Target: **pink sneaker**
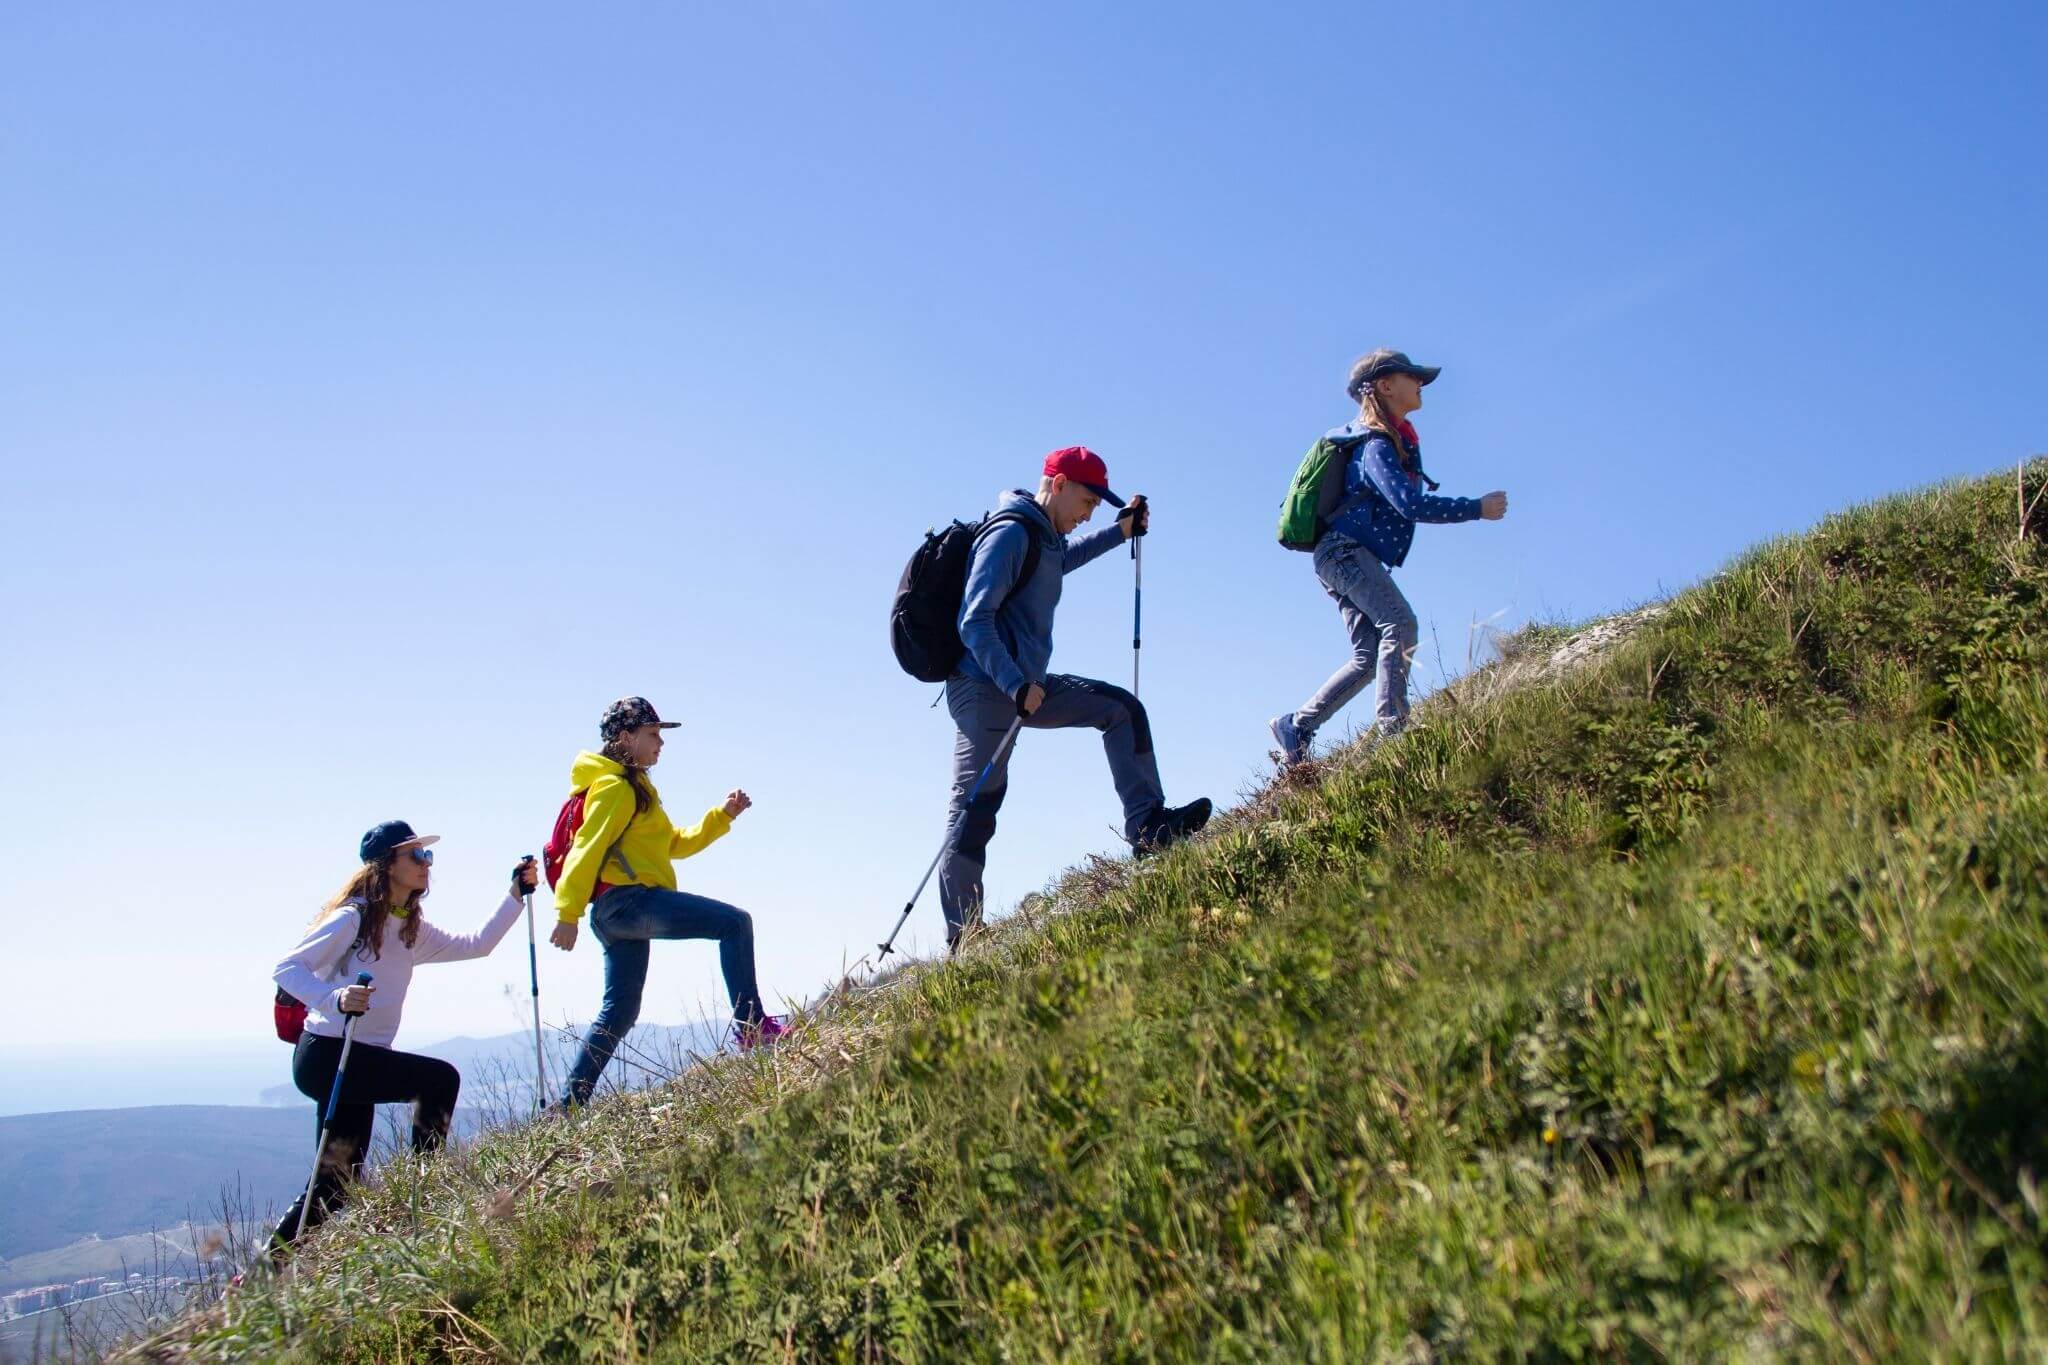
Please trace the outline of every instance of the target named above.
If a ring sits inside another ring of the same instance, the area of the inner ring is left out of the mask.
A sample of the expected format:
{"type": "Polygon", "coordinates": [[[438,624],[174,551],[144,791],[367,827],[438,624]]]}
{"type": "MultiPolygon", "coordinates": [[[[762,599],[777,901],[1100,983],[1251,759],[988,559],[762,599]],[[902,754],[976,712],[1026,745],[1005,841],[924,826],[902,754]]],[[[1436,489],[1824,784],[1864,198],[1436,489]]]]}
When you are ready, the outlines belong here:
{"type": "Polygon", "coordinates": [[[742,1052],[750,1051],[757,1047],[771,1044],[789,1031],[785,1016],[764,1015],[758,1023],[753,1025],[734,1024],[737,1045],[742,1052]]]}

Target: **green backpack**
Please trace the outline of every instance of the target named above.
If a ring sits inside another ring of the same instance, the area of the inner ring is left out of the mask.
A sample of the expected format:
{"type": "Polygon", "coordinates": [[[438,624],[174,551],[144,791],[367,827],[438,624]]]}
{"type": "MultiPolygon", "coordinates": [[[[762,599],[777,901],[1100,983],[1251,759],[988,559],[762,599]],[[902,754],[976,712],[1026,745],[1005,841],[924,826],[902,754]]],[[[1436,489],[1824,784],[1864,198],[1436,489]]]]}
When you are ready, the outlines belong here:
{"type": "Polygon", "coordinates": [[[1326,436],[1316,440],[1299,466],[1282,505],[1278,526],[1279,544],[1291,550],[1312,551],[1345,502],[1345,473],[1351,451],[1360,437],[1334,441],[1326,436]]]}

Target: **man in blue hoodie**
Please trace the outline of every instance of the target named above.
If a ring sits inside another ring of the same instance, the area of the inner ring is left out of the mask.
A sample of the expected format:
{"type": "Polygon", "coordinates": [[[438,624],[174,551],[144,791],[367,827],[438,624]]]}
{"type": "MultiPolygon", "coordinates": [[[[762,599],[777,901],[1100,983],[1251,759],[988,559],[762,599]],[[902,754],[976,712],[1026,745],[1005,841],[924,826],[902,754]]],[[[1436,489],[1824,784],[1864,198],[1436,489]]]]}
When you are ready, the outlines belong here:
{"type": "Polygon", "coordinates": [[[1019,715],[1028,728],[1094,728],[1101,731],[1112,778],[1124,808],[1124,835],[1140,853],[1156,851],[1203,828],[1212,809],[1206,797],[1179,808],[1166,806],[1146,710],[1131,692],[1097,680],[1049,673],[1053,620],[1065,576],[1149,528],[1149,509],[1141,495],[1127,503],[1109,490],[1105,462],[1086,447],[1068,447],[1048,455],[1036,496],[1022,489],[1003,494],[996,511],[1016,514],[986,526],[973,547],[958,625],[967,652],[946,686],[947,705],[958,729],[948,827],[957,831],[942,855],[938,876],[949,947],[980,920],[986,851],[1007,789],[1007,754],[970,805],[966,796],[1019,715]],[[1102,501],[1122,510],[1114,523],[1068,542],[1067,535],[1089,519],[1102,501]]]}

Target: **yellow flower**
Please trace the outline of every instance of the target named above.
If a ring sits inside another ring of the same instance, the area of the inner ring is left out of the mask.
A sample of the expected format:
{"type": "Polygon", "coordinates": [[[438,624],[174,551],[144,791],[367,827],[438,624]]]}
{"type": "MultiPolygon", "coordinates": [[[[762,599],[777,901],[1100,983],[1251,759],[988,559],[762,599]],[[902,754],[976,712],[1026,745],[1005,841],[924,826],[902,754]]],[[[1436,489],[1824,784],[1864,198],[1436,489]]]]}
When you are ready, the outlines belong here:
{"type": "Polygon", "coordinates": [[[1557,1142],[1558,1138],[1557,1130],[1547,1127],[1543,1130],[1542,1139],[1545,1144],[1553,1144],[1557,1142]]]}

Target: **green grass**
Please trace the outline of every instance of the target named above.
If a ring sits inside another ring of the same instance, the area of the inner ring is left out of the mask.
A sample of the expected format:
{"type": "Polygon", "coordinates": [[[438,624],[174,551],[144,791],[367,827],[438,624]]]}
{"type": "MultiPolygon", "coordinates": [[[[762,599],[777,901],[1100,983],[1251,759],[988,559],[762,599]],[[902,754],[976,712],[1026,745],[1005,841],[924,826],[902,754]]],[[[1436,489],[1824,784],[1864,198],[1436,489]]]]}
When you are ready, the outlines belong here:
{"type": "Polygon", "coordinates": [[[2011,475],[1862,508],[1751,554],[1579,668],[1546,676],[1552,633],[1431,700],[1411,734],[1263,792],[1196,845],[1146,864],[1081,870],[967,956],[830,1004],[790,1046],[599,1107],[580,1123],[518,1129],[441,1162],[401,1167],[311,1251],[297,1280],[246,1290],[154,1343],[193,1358],[667,1360],[2019,1359],[2048,1353],[2048,1237],[2037,1185],[2048,1150],[2048,511],[2024,517],[2011,475]]]}

